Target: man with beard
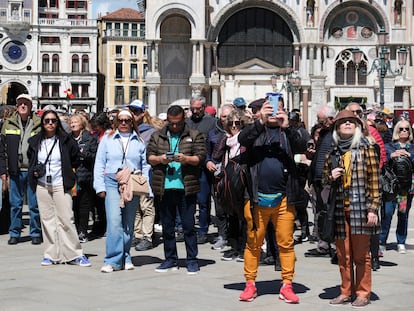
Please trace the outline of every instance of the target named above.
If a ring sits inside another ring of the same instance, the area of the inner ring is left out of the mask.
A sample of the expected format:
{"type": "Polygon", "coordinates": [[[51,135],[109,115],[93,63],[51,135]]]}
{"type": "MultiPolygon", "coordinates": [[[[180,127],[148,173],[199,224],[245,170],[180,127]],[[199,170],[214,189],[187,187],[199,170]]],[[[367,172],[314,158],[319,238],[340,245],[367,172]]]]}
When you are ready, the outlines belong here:
{"type": "MultiPolygon", "coordinates": [[[[199,230],[197,236],[197,244],[203,244],[207,242],[207,235],[210,222],[210,199],[212,180],[212,175],[206,167],[205,162],[202,168],[200,178],[200,191],[197,196],[197,201],[199,205],[199,230]]],[[[215,127],[216,119],[205,113],[206,101],[205,97],[198,95],[191,97],[190,103],[191,117],[186,119],[186,123],[190,129],[195,129],[204,135],[205,141],[209,131],[215,127]]]]}

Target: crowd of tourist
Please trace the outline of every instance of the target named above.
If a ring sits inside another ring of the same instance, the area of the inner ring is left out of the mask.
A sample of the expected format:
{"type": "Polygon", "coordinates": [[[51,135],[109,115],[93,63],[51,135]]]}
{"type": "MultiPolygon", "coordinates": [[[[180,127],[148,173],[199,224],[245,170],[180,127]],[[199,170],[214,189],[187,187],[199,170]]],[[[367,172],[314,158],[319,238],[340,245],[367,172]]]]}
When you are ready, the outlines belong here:
{"type": "Polygon", "coordinates": [[[380,269],[379,257],[385,256],[392,218],[396,209],[398,220],[396,235],[398,252],[405,255],[409,212],[413,196],[414,156],[413,131],[409,114],[394,115],[388,112],[367,108],[364,104],[352,103],[339,112],[329,105],[318,106],[316,123],[308,129],[302,120],[300,110],[285,111],[283,97],[279,96],[276,107],[270,97],[258,99],[248,104],[241,96],[217,109],[207,104],[203,96],[192,96],[188,110],[175,104],[157,117],[151,116],[142,101],[136,100],[118,110],[92,115],[80,110],[69,115],[50,105],[36,112],[32,110],[32,98],[25,93],[16,97],[16,106],[1,110],[0,163],[0,184],[10,208],[9,245],[21,243],[23,203],[28,202],[31,244],[43,245],[42,267],[65,262],[86,267],[91,266],[80,245],[96,238],[106,238],[106,252],[101,272],[108,273],[119,270],[133,270],[130,248],[143,252],[155,247],[154,227],[161,228],[165,259],[154,271],[162,273],[178,269],[177,242],[185,242],[187,274],[198,274],[198,245],[211,242],[211,248],[222,252],[222,260],[243,262],[246,285],[239,297],[240,301],[253,301],[258,294],[255,284],[260,263],[273,265],[281,274],[282,284],[278,298],[288,303],[300,303],[292,285],[295,269],[295,244],[309,242],[316,246],[305,253],[305,257],[326,257],[339,267],[341,282],[340,295],[329,302],[332,306],[350,303],[355,307],[364,307],[370,303],[372,283],[371,271],[380,269]],[[151,189],[147,195],[133,194],[131,174],[138,172],[148,180],[151,189]],[[383,192],[385,170],[392,170],[399,187],[392,196],[383,192]],[[217,226],[217,236],[208,231],[211,224],[217,226]],[[309,222],[308,210],[313,211],[313,218],[309,222]],[[300,235],[294,236],[295,229],[300,229],[300,235]]]}

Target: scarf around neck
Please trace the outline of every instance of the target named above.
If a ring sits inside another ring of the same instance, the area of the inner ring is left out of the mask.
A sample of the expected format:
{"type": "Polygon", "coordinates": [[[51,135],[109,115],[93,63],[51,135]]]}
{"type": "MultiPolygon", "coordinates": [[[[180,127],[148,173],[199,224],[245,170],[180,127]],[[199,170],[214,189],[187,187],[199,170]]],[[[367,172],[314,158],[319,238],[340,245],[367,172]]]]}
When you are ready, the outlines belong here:
{"type": "Polygon", "coordinates": [[[343,139],[339,137],[338,142],[338,149],[341,155],[345,154],[345,153],[351,149],[351,145],[353,138],[353,136],[351,136],[351,137],[347,139],[343,139]]]}

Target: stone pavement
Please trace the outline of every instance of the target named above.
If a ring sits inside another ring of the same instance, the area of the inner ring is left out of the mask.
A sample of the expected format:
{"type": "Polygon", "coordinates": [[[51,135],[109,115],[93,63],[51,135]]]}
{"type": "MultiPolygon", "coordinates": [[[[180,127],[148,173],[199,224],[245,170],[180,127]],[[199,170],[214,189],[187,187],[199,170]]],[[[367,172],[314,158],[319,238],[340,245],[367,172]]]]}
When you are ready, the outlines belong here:
{"type": "MultiPolygon", "coordinates": [[[[264,310],[333,310],[328,301],[339,294],[340,275],[337,266],[331,264],[329,258],[306,258],[303,253],[316,246],[308,242],[295,246],[297,256],[296,273],[293,286],[300,299],[300,305],[290,305],[277,299],[280,286],[280,272],[275,272],[273,266],[260,266],[258,279],[256,284],[259,296],[252,302],[239,302],[238,297],[244,287],[243,263],[221,261],[221,251],[212,250],[210,244],[199,245],[199,261],[201,270],[198,275],[187,275],[184,260],[180,261],[181,269],[175,272],[157,273],[153,270],[163,259],[162,244],[151,250],[143,252],[131,251],[135,270],[129,271],[122,271],[106,274],[100,272],[105,252],[105,238],[95,240],[81,245],[92,263],[90,268],[66,265],[41,266],[43,246],[36,246],[31,244],[25,227],[23,237],[27,237],[27,241],[14,246],[7,245],[8,235],[0,235],[0,311],[39,310],[45,311],[52,310],[167,310],[171,311],[264,310]]],[[[395,243],[391,245],[381,261],[381,269],[373,274],[373,285],[372,302],[365,310],[414,310],[414,230],[410,230],[407,243],[408,255],[397,254],[395,243]]],[[[185,258],[184,243],[178,243],[179,258],[185,258]]],[[[389,239],[390,243],[395,242],[395,223],[389,239]]],[[[351,305],[335,307],[341,310],[351,310],[351,305]]],[[[410,223],[414,227],[414,220],[411,216],[410,223]]],[[[216,233],[215,228],[211,226],[211,232],[216,233]]]]}

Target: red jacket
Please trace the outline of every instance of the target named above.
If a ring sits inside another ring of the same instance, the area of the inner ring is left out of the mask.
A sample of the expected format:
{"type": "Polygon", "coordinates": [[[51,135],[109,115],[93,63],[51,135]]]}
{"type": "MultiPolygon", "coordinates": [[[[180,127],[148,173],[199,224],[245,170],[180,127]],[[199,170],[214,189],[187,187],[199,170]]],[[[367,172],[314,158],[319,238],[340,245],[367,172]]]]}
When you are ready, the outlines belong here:
{"type": "Polygon", "coordinates": [[[379,168],[381,169],[386,162],[387,161],[385,145],[381,136],[377,129],[374,126],[370,125],[368,127],[370,134],[374,139],[378,145],[380,149],[380,157],[379,168]]]}

